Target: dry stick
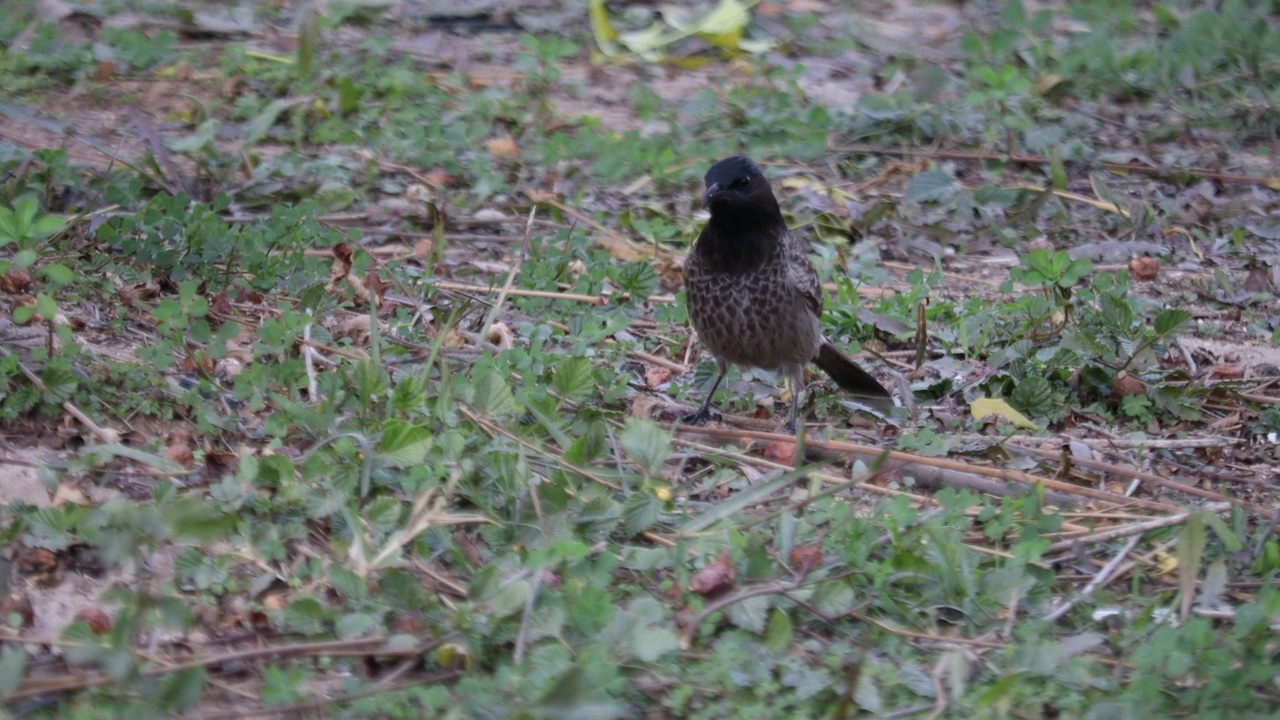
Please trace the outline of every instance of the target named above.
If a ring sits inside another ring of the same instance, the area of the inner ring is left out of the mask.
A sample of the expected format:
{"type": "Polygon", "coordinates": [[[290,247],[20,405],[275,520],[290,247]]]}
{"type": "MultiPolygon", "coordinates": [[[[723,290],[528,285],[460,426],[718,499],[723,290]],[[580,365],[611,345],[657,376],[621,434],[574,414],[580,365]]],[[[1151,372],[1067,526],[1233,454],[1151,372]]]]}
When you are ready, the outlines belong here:
{"type": "Polygon", "coordinates": [[[513,652],[513,661],[518,666],[523,660],[528,636],[530,619],[534,611],[535,600],[540,588],[540,573],[532,573],[530,581],[530,589],[526,596],[513,652]]]}
{"type": "Polygon", "coordinates": [[[1089,544],[1108,541],[1132,535],[1140,535],[1152,530],[1178,525],[1186,521],[1189,511],[1175,515],[1117,527],[1082,536],[1066,538],[1050,545],[1045,551],[1046,555],[1071,549],[1078,544],[1089,544]]]}
{"type": "MultiPolygon", "coordinates": [[[[103,429],[76,406],[69,401],[65,401],[60,405],[65,411],[79,421],[94,435],[104,443],[110,444],[120,441],[112,432],[103,429]]],[[[35,388],[42,393],[48,392],[41,378],[30,370],[19,360],[17,364],[19,369],[35,388]]],[[[13,354],[0,344],[0,354],[7,358],[13,354]]]]}
{"type": "Polygon", "coordinates": [[[1011,445],[1020,451],[1060,463],[1078,466],[1131,478],[1216,502],[1228,502],[1255,513],[1266,515],[1270,510],[1247,502],[1227,497],[1221,493],[1181,484],[1134,468],[1093,460],[1072,457],[1066,458],[1062,452],[1045,450],[1035,447],[1015,443],[1011,445]]]}
{"type": "MultiPolygon", "coordinates": [[[[521,297],[527,297],[562,300],[598,305],[603,305],[608,302],[605,297],[588,295],[532,290],[512,289],[506,294],[521,297]]],[[[489,294],[499,291],[494,287],[448,281],[439,281],[432,284],[437,288],[454,292],[464,292],[484,294],[489,294]]]]}
{"type": "Polygon", "coordinates": [[[631,354],[635,357],[640,360],[651,364],[661,366],[674,372],[683,374],[688,370],[686,366],[676,362],[663,358],[659,357],[643,351],[635,350],[631,354]]]}
{"type": "MultiPolygon", "coordinates": [[[[850,487],[878,495],[890,497],[905,497],[919,505],[940,507],[940,503],[934,498],[872,484],[817,471],[808,473],[809,476],[826,484],[850,487]]],[[[747,457],[739,453],[728,453],[719,448],[679,438],[672,438],[676,445],[693,448],[707,454],[715,455],[772,469],[787,471],[794,470],[791,466],[762,458],[747,457]]],[[[973,551],[1006,559],[1014,559],[1014,554],[992,548],[966,543],[961,543],[967,548],[973,551]]],[[[1051,565],[1037,561],[1032,561],[1028,563],[1041,569],[1052,570],[1051,565]]]]}
{"type": "Polygon", "coordinates": [[[528,252],[530,237],[537,210],[536,204],[530,211],[522,239],[520,248],[513,260],[512,265],[505,282],[495,301],[491,306],[488,314],[482,326],[480,337],[483,340],[487,339],[501,307],[505,302],[507,296],[511,291],[516,277],[528,252]]]}
{"type": "MultiPolygon", "coordinates": [[[[511,288],[506,294],[521,297],[528,297],[569,301],[597,305],[606,305],[611,301],[609,295],[590,295],[560,292],[517,289],[511,288]]],[[[440,289],[458,292],[467,292],[485,294],[490,294],[499,291],[492,286],[488,286],[447,281],[438,281],[432,284],[440,289]]],[[[669,304],[675,302],[675,295],[653,295],[645,298],[644,302],[669,304]]],[[[632,299],[628,292],[617,296],[624,301],[632,299]]]]}
{"type": "Polygon", "coordinates": [[[1074,607],[1077,603],[1090,597],[1097,588],[1104,584],[1124,559],[1134,548],[1141,539],[1141,535],[1132,536],[1122,550],[1110,560],[1096,576],[1075,598],[1063,602],[1045,617],[1051,623],[1055,622],[1074,607]]]}
{"type": "Polygon", "coordinates": [[[314,358],[318,353],[311,345],[311,338],[312,322],[306,322],[303,331],[303,341],[300,348],[303,356],[305,373],[308,379],[307,390],[309,400],[313,403],[318,402],[318,380],[316,372],[314,358]]]}
{"type": "MultiPolygon", "coordinates": [[[[1045,157],[1014,155],[967,151],[931,150],[918,150],[906,148],[886,148],[857,144],[832,148],[839,152],[859,152],[871,154],[899,155],[906,157],[918,157],[1005,162],[1041,165],[1051,164],[1051,160],[1045,157]]],[[[1255,177],[1229,174],[1202,168],[1180,168],[1173,170],[1151,166],[1109,162],[1099,162],[1099,166],[1107,170],[1161,176],[1174,173],[1222,181],[1263,186],[1274,189],[1280,189],[1280,178],[1255,177]]]]}
{"type": "MultiPolygon", "coordinates": [[[[1239,444],[1245,441],[1238,438],[1213,436],[1175,439],[1092,438],[1074,438],[1064,437],[1059,439],[1064,441],[1083,444],[1091,448],[1146,449],[1174,449],[1216,447],[1232,444],[1239,444]]],[[[1042,443],[1053,438],[1040,438],[1022,435],[1004,437],[1005,442],[1012,441],[1022,447],[1021,443],[1042,443]]]]}
{"type": "MultiPolygon", "coordinates": [[[[983,467],[945,459],[931,458],[841,441],[814,439],[809,441],[810,446],[872,459],[884,455],[889,460],[901,465],[902,470],[909,471],[912,466],[919,465],[991,477],[1006,483],[1021,482],[1031,485],[1039,483],[1046,488],[1095,500],[1121,505],[1134,505],[1164,512],[1179,512],[1180,508],[1160,502],[1126,497],[1112,493],[1079,486],[1045,477],[1034,476],[1020,471],[983,467]]],[[[728,429],[679,427],[677,432],[732,438],[748,438],[782,442],[793,441],[791,436],[772,433],[728,429]]]]}

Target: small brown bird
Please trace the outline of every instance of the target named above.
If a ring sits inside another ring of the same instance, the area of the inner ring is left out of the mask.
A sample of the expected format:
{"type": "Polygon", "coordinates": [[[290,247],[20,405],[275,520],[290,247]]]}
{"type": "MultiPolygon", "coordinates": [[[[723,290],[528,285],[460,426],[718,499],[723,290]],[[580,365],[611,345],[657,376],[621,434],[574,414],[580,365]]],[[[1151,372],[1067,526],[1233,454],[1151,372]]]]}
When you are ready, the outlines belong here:
{"type": "Polygon", "coordinates": [[[891,395],[870,375],[823,337],[819,324],[824,297],[817,274],[806,256],[806,248],[787,228],[770,185],[756,164],[741,155],[717,161],[705,175],[704,205],[711,210],[710,220],[699,236],[683,266],[688,314],[699,336],[715,357],[719,373],[700,410],[681,419],[688,424],[703,424],[711,415],[709,408],[712,396],[727,372],[730,363],[780,372],[791,380],[793,395],[789,428],[794,429],[805,364],[814,362],[844,389],[870,405],[883,409],[892,407],[891,395]]]}

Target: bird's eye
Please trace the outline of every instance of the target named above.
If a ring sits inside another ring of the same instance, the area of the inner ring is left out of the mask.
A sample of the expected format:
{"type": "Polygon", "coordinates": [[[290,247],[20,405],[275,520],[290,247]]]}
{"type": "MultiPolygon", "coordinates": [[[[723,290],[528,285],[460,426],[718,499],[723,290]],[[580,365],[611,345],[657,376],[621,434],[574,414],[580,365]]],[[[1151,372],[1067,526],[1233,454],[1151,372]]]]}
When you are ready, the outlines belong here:
{"type": "Polygon", "coordinates": [[[731,187],[735,189],[746,189],[750,183],[750,178],[747,176],[742,176],[735,179],[732,184],[731,187]]]}

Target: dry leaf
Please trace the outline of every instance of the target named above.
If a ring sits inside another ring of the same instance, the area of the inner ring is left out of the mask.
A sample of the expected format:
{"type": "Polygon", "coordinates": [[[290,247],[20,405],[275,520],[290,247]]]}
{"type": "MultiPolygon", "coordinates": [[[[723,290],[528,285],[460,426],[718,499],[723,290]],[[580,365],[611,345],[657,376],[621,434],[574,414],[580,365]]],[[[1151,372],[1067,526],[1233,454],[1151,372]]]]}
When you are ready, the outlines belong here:
{"type": "Polygon", "coordinates": [[[7,293],[16,293],[24,291],[31,285],[31,278],[29,274],[20,268],[14,267],[0,276],[0,289],[7,293]]]}
{"type": "Polygon", "coordinates": [[[180,428],[170,433],[166,440],[166,447],[162,456],[189,469],[194,465],[194,455],[191,445],[191,436],[185,429],[180,428]]]}
{"type": "Polygon", "coordinates": [[[486,148],[489,153],[495,157],[510,160],[514,160],[519,158],[520,152],[514,138],[509,134],[505,134],[489,139],[486,144],[486,148]]]}
{"type": "Polygon", "coordinates": [[[706,597],[714,597],[723,594],[732,588],[736,575],[735,569],[729,552],[724,550],[717,560],[707,565],[693,576],[690,581],[689,589],[693,592],[706,597]]]}
{"type": "Polygon", "coordinates": [[[778,441],[770,442],[764,449],[764,457],[769,460],[782,464],[790,465],[794,464],[796,456],[796,446],[794,442],[783,442],[778,441]]]}
{"type": "Polygon", "coordinates": [[[647,387],[654,389],[670,381],[674,373],[669,368],[655,366],[647,369],[644,376],[647,387]]]}
{"type": "Polygon", "coordinates": [[[1244,377],[1245,371],[1244,365],[1240,363],[1219,363],[1214,366],[1210,372],[1210,377],[1216,379],[1240,379],[1244,377]]]}
{"type": "Polygon", "coordinates": [[[91,504],[86,495],[81,491],[79,487],[66,483],[60,483],[54,494],[51,502],[56,507],[63,507],[69,503],[84,506],[91,504]]]}
{"type": "Polygon", "coordinates": [[[1130,273],[1136,280],[1149,281],[1153,280],[1158,276],[1159,268],[1159,264],[1156,259],[1148,256],[1138,256],[1131,259],[1129,266],[1130,273]]]}
{"type": "Polygon", "coordinates": [[[1113,380],[1111,386],[1113,397],[1120,398],[1131,396],[1145,395],[1145,387],[1142,381],[1124,371],[1120,371],[1113,380]]]}
{"type": "Polygon", "coordinates": [[[489,329],[486,335],[485,340],[497,346],[503,350],[508,350],[514,348],[514,334],[508,326],[501,322],[495,322],[489,329]]]}
{"type": "Polygon", "coordinates": [[[637,393],[631,405],[631,416],[642,419],[653,419],[655,414],[655,410],[661,406],[665,407],[665,403],[651,395],[643,393],[637,393]]]}
{"type": "Polygon", "coordinates": [[[822,565],[825,560],[820,545],[813,544],[793,547],[790,556],[790,562],[794,570],[799,573],[804,574],[822,565]]]}
{"type": "Polygon", "coordinates": [[[75,618],[77,620],[83,621],[95,635],[100,635],[104,634],[110,630],[112,625],[111,618],[105,611],[97,607],[85,607],[76,613],[75,618]]]}

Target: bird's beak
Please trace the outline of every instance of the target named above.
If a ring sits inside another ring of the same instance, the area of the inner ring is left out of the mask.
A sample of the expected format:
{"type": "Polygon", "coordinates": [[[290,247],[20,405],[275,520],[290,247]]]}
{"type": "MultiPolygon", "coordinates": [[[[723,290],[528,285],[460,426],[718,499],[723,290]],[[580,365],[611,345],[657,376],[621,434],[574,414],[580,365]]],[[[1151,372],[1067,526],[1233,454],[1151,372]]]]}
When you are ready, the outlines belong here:
{"type": "Polygon", "coordinates": [[[713,196],[721,191],[718,183],[712,183],[707,189],[703,198],[703,208],[708,207],[713,196]]]}

